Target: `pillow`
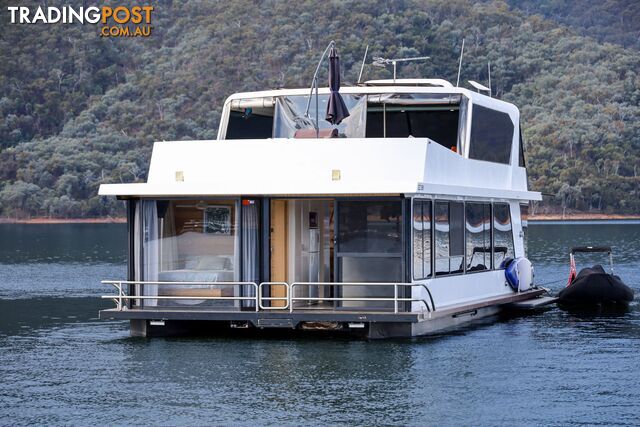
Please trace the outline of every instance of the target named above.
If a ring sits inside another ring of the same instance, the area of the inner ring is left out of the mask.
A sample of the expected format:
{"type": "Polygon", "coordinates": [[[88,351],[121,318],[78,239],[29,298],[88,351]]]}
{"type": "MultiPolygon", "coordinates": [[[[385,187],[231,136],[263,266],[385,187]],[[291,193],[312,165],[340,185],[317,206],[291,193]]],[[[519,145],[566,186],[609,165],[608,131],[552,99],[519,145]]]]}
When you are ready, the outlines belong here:
{"type": "Polygon", "coordinates": [[[188,270],[193,270],[197,269],[198,264],[199,260],[199,257],[190,256],[185,259],[184,268],[188,270]]]}
{"type": "Polygon", "coordinates": [[[199,270],[224,270],[225,268],[226,261],[225,257],[219,256],[202,256],[199,260],[196,269],[199,270]]]}
{"type": "Polygon", "coordinates": [[[231,256],[225,256],[225,262],[224,269],[230,271],[234,270],[233,269],[233,257],[231,256]]]}

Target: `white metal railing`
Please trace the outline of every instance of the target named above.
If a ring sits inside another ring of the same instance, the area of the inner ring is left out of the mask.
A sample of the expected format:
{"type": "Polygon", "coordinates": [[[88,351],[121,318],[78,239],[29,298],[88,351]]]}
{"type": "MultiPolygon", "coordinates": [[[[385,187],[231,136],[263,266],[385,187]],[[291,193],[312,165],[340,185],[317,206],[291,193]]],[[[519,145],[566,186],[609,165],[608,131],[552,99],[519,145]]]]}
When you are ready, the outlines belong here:
{"type": "Polygon", "coordinates": [[[290,307],[290,287],[288,283],[284,282],[262,282],[258,287],[258,296],[259,308],[262,310],[285,310],[290,307]],[[283,286],[286,291],[284,297],[271,297],[273,296],[265,297],[263,294],[263,286],[283,286]],[[264,306],[262,301],[284,301],[286,305],[282,306],[264,306]]]}
{"type": "Polygon", "coordinates": [[[113,280],[105,280],[100,283],[114,286],[117,291],[117,295],[112,295],[102,296],[103,299],[111,299],[115,302],[117,311],[122,311],[125,306],[124,302],[128,300],[190,300],[235,301],[253,301],[255,304],[255,311],[259,311],[258,285],[254,282],[203,282],[195,281],[191,282],[143,281],[113,280]],[[144,285],[167,286],[207,286],[211,287],[234,286],[253,286],[255,296],[179,296],[155,295],[127,295],[123,288],[126,285],[144,285]]]}
{"type": "Polygon", "coordinates": [[[399,297],[398,294],[399,287],[408,288],[417,287],[421,287],[425,289],[429,296],[431,295],[429,289],[423,284],[384,282],[377,282],[373,283],[365,282],[341,282],[337,283],[327,282],[295,282],[290,285],[289,306],[290,312],[294,312],[294,301],[305,301],[310,302],[314,301],[351,302],[394,302],[394,313],[399,313],[398,302],[419,302],[423,304],[429,313],[434,310],[425,299],[419,298],[413,298],[399,297]],[[301,297],[297,297],[294,293],[296,287],[301,287],[303,286],[325,286],[352,287],[389,287],[393,286],[394,293],[394,297],[301,297]]]}
{"type": "MultiPolygon", "coordinates": [[[[432,296],[427,286],[421,283],[367,282],[295,282],[291,284],[284,282],[263,282],[258,285],[256,282],[186,282],[106,280],[100,283],[114,286],[118,295],[106,295],[101,298],[110,299],[114,301],[117,310],[121,311],[126,308],[126,301],[135,300],[192,300],[215,301],[252,301],[255,305],[255,311],[265,310],[287,310],[291,313],[298,309],[308,310],[310,307],[295,307],[294,302],[393,302],[393,312],[397,314],[400,310],[398,304],[404,302],[414,302],[421,303],[429,313],[435,310],[432,296]],[[182,286],[207,286],[211,289],[227,286],[239,287],[244,286],[251,286],[254,291],[254,296],[221,296],[181,295],[128,295],[124,287],[129,285],[182,286]],[[295,296],[295,289],[305,287],[310,288],[314,286],[326,286],[343,289],[347,287],[393,287],[393,297],[353,296],[328,297],[324,296],[295,296]],[[429,297],[429,301],[424,298],[399,297],[399,289],[419,287],[424,289],[429,297]],[[281,286],[285,292],[285,296],[271,296],[274,286],[281,286]],[[270,288],[269,296],[264,295],[264,287],[270,288]],[[284,302],[284,304],[274,305],[276,301],[284,302]],[[264,304],[269,301],[269,305],[264,304]]],[[[333,307],[317,307],[317,310],[330,309],[333,307]]]]}

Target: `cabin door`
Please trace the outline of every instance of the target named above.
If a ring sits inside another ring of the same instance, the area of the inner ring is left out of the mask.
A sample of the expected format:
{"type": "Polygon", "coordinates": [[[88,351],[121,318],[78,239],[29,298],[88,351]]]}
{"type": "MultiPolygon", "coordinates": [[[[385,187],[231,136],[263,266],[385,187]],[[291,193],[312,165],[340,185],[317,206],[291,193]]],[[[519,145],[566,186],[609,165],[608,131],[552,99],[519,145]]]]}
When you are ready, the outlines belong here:
{"type": "MultiPolygon", "coordinates": [[[[270,271],[271,282],[287,282],[287,261],[288,257],[287,238],[288,220],[287,222],[288,200],[271,200],[270,237],[271,250],[270,257],[271,260],[270,271]]],[[[285,286],[279,285],[270,286],[270,297],[286,297],[286,290],[285,286]]],[[[271,301],[271,307],[282,307],[286,305],[284,300],[271,301]]]]}
{"type": "MultiPolygon", "coordinates": [[[[366,200],[342,200],[337,203],[336,239],[335,262],[337,266],[337,282],[347,282],[366,283],[370,282],[397,283],[404,283],[404,252],[403,204],[401,199],[380,199],[366,200]]],[[[393,298],[394,292],[393,286],[343,286],[340,296],[352,298],[393,298]]],[[[393,302],[369,300],[360,300],[344,301],[338,306],[393,309],[393,302]]]]}
{"type": "MultiPolygon", "coordinates": [[[[275,199],[271,201],[270,230],[270,282],[298,283],[295,288],[295,296],[300,299],[296,302],[296,306],[308,306],[328,303],[318,298],[331,296],[331,288],[323,283],[331,283],[333,278],[332,247],[333,230],[332,225],[333,200],[324,199],[275,199]]],[[[279,285],[271,285],[271,297],[286,297],[286,287],[279,285]]],[[[280,301],[276,304],[272,301],[273,308],[285,305],[285,301],[280,301]]]]}

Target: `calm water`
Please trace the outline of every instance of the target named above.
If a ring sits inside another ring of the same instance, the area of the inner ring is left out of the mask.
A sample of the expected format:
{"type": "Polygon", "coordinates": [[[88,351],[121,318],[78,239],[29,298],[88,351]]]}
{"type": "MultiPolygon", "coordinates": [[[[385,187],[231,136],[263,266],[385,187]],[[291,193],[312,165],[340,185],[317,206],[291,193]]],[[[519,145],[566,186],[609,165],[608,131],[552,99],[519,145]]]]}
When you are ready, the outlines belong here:
{"type": "MultiPolygon", "coordinates": [[[[153,425],[200,424],[292,424],[511,425],[518,424],[557,425],[578,424],[635,425],[640,424],[640,310],[635,302],[628,313],[620,315],[572,315],[555,308],[541,314],[481,325],[437,338],[365,342],[340,340],[129,339],[127,322],[97,321],[97,310],[108,305],[96,297],[104,291],[98,281],[105,278],[125,278],[125,227],[121,225],[0,225],[0,424],[140,424],[153,425]]],[[[640,225],[530,225],[528,254],[536,267],[536,281],[557,291],[562,287],[567,273],[567,251],[571,244],[614,245],[617,272],[639,293],[640,225]]]]}

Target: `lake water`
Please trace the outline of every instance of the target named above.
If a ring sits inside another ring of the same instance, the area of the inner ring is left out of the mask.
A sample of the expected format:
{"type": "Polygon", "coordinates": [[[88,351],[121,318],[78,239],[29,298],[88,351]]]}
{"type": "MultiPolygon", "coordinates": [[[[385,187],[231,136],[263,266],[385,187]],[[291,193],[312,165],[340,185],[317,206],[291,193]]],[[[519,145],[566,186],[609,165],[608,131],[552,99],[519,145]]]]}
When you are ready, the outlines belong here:
{"type": "MultiPolygon", "coordinates": [[[[640,421],[640,311],[636,301],[625,314],[576,315],[555,308],[539,314],[482,324],[439,337],[381,341],[262,339],[153,339],[129,338],[127,322],[97,320],[98,309],[111,305],[97,297],[106,291],[99,280],[125,278],[125,226],[120,224],[79,225],[0,225],[0,425],[45,424],[143,424],[147,425],[260,424],[532,425],[598,424],[603,425],[638,425],[640,421]]],[[[568,271],[567,253],[570,245],[613,245],[617,272],[639,295],[640,225],[529,225],[529,256],[536,268],[536,281],[558,291],[564,284],[568,271]]]]}

